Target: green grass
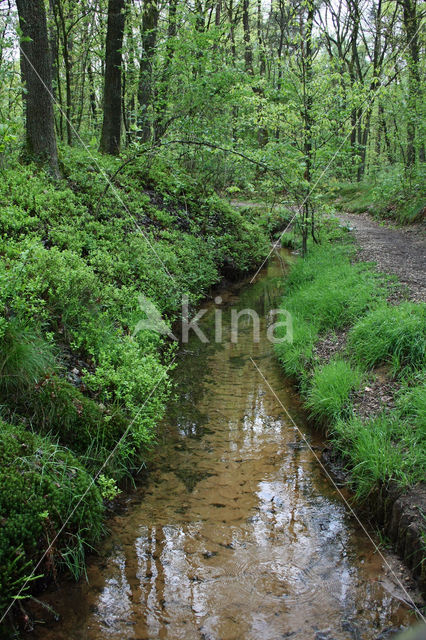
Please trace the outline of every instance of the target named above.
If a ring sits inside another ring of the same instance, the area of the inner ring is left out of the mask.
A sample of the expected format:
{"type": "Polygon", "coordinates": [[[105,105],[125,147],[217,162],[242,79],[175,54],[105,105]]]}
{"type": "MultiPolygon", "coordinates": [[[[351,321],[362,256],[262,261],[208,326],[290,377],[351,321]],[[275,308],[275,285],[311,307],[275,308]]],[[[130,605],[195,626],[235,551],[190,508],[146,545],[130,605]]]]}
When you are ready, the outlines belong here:
{"type": "Polygon", "coordinates": [[[274,346],[285,373],[298,379],[305,405],[313,419],[326,424],[334,445],[347,462],[355,491],[362,498],[382,483],[392,479],[405,488],[423,480],[426,461],[426,421],[425,352],[426,338],[425,305],[405,302],[397,306],[389,306],[385,299],[389,290],[387,279],[374,272],[371,265],[358,263],[351,264],[352,249],[342,229],[339,241],[326,242],[324,246],[312,247],[310,254],[292,265],[287,282],[286,294],[281,306],[293,314],[294,343],[282,343],[274,346]],[[396,400],[397,408],[366,421],[354,415],[351,400],[351,393],[360,387],[363,380],[374,374],[374,367],[386,364],[402,385],[396,400]],[[347,331],[347,346],[329,362],[322,362],[314,349],[316,344],[328,331],[336,331],[343,328],[347,331]]]}
{"type": "Polygon", "coordinates": [[[395,374],[406,368],[417,369],[425,366],[426,348],[426,305],[405,302],[397,306],[383,304],[356,323],[348,334],[348,348],[355,361],[367,368],[386,363],[391,364],[395,374]]]}
{"type": "Polygon", "coordinates": [[[4,327],[3,335],[0,334],[0,399],[2,394],[17,394],[21,396],[27,393],[42,376],[54,371],[56,367],[55,355],[53,345],[46,340],[37,330],[21,322],[16,318],[12,318],[4,327]]]}
{"type": "Polygon", "coordinates": [[[404,487],[412,486],[418,482],[424,481],[424,470],[426,466],[426,434],[424,426],[419,425],[415,428],[402,419],[398,411],[387,414],[382,414],[368,421],[364,421],[359,418],[340,419],[333,423],[332,432],[332,441],[337,449],[348,463],[353,485],[358,496],[364,497],[383,483],[392,479],[404,487]]]}
{"type": "Polygon", "coordinates": [[[339,210],[345,211],[351,213],[362,213],[366,211],[372,212],[372,209],[374,205],[374,197],[373,184],[369,182],[358,183],[345,183],[337,186],[336,191],[337,198],[336,205],[339,210]]]}
{"type": "Polygon", "coordinates": [[[397,407],[402,418],[409,422],[426,430],[426,383],[424,374],[424,370],[420,370],[413,376],[409,376],[404,382],[397,396],[397,407]]]}
{"type": "Polygon", "coordinates": [[[306,259],[297,261],[291,269],[287,282],[287,292],[283,304],[284,308],[292,314],[294,337],[292,344],[283,343],[276,345],[276,353],[287,375],[295,376],[306,367],[312,358],[313,348],[320,335],[331,329],[339,329],[351,324],[360,316],[383,300],[387,291],[385,278],[378,276],[371,266],[361,263],[351,264],[350,259],[353,254],[353,247],[348,241],[341,244],[326,244],[314,247],[306,259]]]}
{"type": "Polygon", "coordinates": [[[346,414],[350,411],[350,398],[351,392],[359,388],[363,375],[360,370],[354,368],[347,362],[341,358],[337,358],[324,365],[318,365],[314,368],[308,391],[307,391],[305,404],[309,411],[311,416],[318,419],[330,421],[334,421],[346,414]]]}

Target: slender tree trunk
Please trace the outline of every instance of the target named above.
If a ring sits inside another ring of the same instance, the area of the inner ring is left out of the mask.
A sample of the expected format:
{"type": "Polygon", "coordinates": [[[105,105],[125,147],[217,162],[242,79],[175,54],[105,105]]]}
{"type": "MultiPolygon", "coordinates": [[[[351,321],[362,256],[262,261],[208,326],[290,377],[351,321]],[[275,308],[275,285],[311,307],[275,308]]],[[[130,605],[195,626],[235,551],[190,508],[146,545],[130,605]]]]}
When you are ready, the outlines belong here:
{"type": "Polygon", "coordinates": [[[222,1],[220,0],[219,0],[216,2],[215,11],[215,25],[218,29],[219,25],[220,27],[221,17],[222,1]]]}
{"type": "Polygon", "coordinates": [[[128,145],[134,136],[137,122],[136,115],[136,99],[138,71],[136,67],[136,59],[135,46],[133,34],[133,23],[132,4],[128,3],[127,7],[128,13],[126,19],[126,45],[128,52],[128,60],[126,72],[126,89],[123,93],[124,105],[123,107],[124,121],[127,122],[128,128],[126,131],[126,144],[128,145]]]}
{"type": "Polygon", "coordinates": [[[155,109],[154,136],[156,140],[160,139],[165,133],[167,126],[166,118],[167,98],[168,86],[170,79],[170,65],[173,59],[175,46],[174,39],[177,34],[177,25],[176,21],[177,15],[177,0],[169,0],[168,11],[168,23],[166,47],[166,55],[157,94],[155,109]]]}
{"type": "MultiPolygon", "coordinates": [[[[229,26],[229,31],[230,49],[233,66],[236,67],[237,62],[236,41],[235,37],[236,17],[236,12],[234,12],[234,5],[233,0],[229,0],[227,7],[228,18],[229,26]]],[[[238,135],[237,127],[238,115],[238,106],[233,103],[231,111],[231,119],[232,127],[231,132],[232,142],[233,146],[237,139],[238,135]]]]}
{"type": "Polygon", "coordinates": [[[94,80],[93,70],[90,61],[87,66],[87,70],[89,89],[89,97],[90,107],[93,119],[93,123],[96,129],[97,123],[97,108],[95,87],[94,80]]]}
{"type": "MultiPolygon", "coordinates": [[[[418,106],[421,90],[419,67],[420,50],[418,36],[418,30],[419,24],[417,14],[416,0],[402,0],[403,12],[403,21],[406,34],[408,52],[408,111],[407,134],[407,144],[406,159],[408,167],[416,163],[416,149],[418,106]]],[[[425,160],[424,144],[421,140],[419,143],[419,157],[421,161],[425,160]]]]}
{"type": "Polygon", "coordinates": [[[152,101],[152,69],[156,43],[159,12],[158,6],[156,0],[151,0],[145,4],[143,15],[142,30],[142,56],[140,64],[138,91],[138,99],[140,111],[140,126],[139,137],[142,142],[147,142],[151,137],[151,125],[150,108],[152,101]]]}
{"type": "Polygon", "coordinates": [[[312,141],[312,109],[313,105],[312,90],[312,68],[313,58],[312,35],[315,9],[312,0],[308,3],[306,26],[302,47],[303,91],[303,110],[304,140],[303,144],[305,163],[305,173],[304,177],[307,184],[307,192],[304,199],[302,223],[302,252],[304,256],[307,252],[307,242],[310,230],[315,241],[315,230],[314,211],[310,204],[310,198],[312,163],[312,154],[313,150],[312,141]],[[303,46],[305,50],[303,56],[303,46]]]}
{"type": "MultiPolygon", "coordinates": [[[[258,9],[257,18],[257,35],[259,51],[259,72],[260,78],[264,78],[266,71],[266,57],[262,35],[262,7],[261,0],[258,0],[257,11],[258,9]]],[[[268,142],[268,131],[266,127],[261,125],[258,130],[258,141],[259,147],[264,147],[268,142]]],[[[261,85],[255,89],[262,100],[264,97],[264,89],[261,83],[261,85]]],[[[263,110],[262,105],[260,105],[258,111],[258,116],[260,121],[262,120],[263,110]]]]}
{"type": "Polygon", "coordinates": [[[26,91],[24,97],[26,121],[26,149],[30,158],[42,163],[47,163],[53,176],[57,178],[60,174],[59,167],[55,131],[52,86],[52,65],[47,28],[46,14],[43,0],[17,0],[20,27],[23,39],[20,45],[21,49],[21,69],[26,91]]]}
{"type": "Polygon", "coordinates": [[[253,68],[253,57],[250,34],[249,6],[249,0],[243,0],[243,21],[244,45],[245,71],[251,75],[254,75],[253,68]]]}
{"type": "Polygon", "coordinates": [[[382,59],[381,53],[382,31],[382,0],[378,0],[375,19],[375,34],[374,39],[373,62],[372,78],[370,84],[370,95],[367,107],[365,111],[364,127],[362,133],[360,141],[360,150],[361,160],[358,169],[358,181],[362,180],[365,174],[367,155],[367,149],[370,132],[371,118],[378,85],[382,59]]]}
{"type": "Polygon", "coordinates": [[[66,123],[67,141],[70,146],[72,145],[72,89],[71,84],[72,70],[71,51],[72,47],[69,36],[61,0],[55,0],[53,6],[55,12],[56,10],[59,17],[60,26],[62,37],[62,52],[65,70],[65,82],[66,104],[66,123]]]}
{"type": "Polygon", "coordinates": [[[122,55],[121,51],[123,39],[125,20],[125,0],[109,0],[108,7],[108,20],[106,40],[106,49],[103,122],[100,146],[100,151],[113,155],[119,155],[120,151],[122,112],[122,82],[121,75],[122,55]]]}
{"type": "Polygon", "coordinates": [[[231,46],[231,55],[234,65],[236,61],[236,50],[235,29],[233,0],[229,0],[228,7],[228,17],[230,28],[229,34],[231,46]]]}
{"type": "MultiPolygon", "coordinates": [[[[217,31],[220,27],[221,19],[222,4],[222,0],[218,0],[215,5],[215,26],[217,31]]],[[[214,53],[217,53],[219,46],[218,41],[215,41],[214,44],[213,49],[214,53]]]]}

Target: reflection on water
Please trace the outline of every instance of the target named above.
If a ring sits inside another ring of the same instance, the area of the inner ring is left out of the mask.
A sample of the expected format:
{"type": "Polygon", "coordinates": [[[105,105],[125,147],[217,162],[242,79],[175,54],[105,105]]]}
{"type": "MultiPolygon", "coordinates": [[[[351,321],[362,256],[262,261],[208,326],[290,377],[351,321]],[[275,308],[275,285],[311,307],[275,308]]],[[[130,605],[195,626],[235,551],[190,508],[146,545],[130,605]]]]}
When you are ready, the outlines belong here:
{"type": "MultiPolygon", "coordinates": [[[[410,621],[409,611],[386,589],[389,580],[369,540],[352,521],[341,499],[327,482],[312,453],[250,361],[252,356],[282,401],[303,426],[303,415],[275,360],[263,320],[260,343],[253,344],[251,323],[241,321],[238,344],[229,343],[230,325],[224,326],[224,343],[202,344],[193,339],[180,353],[180,362],[175,372],[178,390],[161,430],[159,446],[149,483],[128,513],[114,517],[111,534],[101,554],[88,568],[88,583],[65,585],[45,597],[62,615],[61,622],[36,632],[36,637],[51,640],[152,640],[157,639],[180,640],[274,640],[285,638],[326,640],[373,639],[386,627],[410,621]]],[[[231,308],[255,308],[263,315],[276,305],[282,283],[279,261],[271,264],[254,285],[222,293],[224,313],[231,308]]],[[[214,336],[214,306],[201,325],[206,334],[214,336]]],[[[312,447],[320,446],[318,436],[302,426],[312,447]]]]}

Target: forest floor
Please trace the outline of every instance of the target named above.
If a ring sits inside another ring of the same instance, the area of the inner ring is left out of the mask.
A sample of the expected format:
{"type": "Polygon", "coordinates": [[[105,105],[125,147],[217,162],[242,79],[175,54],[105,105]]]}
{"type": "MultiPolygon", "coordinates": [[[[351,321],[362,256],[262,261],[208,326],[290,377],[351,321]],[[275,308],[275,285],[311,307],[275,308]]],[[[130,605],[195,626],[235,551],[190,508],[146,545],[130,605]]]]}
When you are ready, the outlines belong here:
{"type": "Polygon", "coordinates": [[[358,214],[342,213],[338,215],[342,222],[349,225],[353,230],[359,247],[358,260],[376,263],[379,270],[388,273],[395,274],[401,283],[406,286],[409,299],[415,302],[426,301],[426,224],[415,224],[402,228],[398,228],[375,221],[367,214],[358,214]]]}

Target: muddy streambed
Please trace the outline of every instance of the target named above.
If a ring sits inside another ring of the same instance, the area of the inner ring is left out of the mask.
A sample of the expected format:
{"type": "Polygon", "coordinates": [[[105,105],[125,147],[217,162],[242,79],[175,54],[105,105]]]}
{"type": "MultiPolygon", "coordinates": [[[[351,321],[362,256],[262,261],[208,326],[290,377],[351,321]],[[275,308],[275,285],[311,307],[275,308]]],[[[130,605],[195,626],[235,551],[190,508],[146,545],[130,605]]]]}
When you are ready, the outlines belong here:
{"type": "Polygon", "coordinates": [[[176,395],[160,428],[159,443],[148,482],[133,495],[130,506],[109,522],[111,532],[99,555],[88,563],[87,578],[74,585],[66,581],[43,596],[60,614],[60,621],[38,625],[31,638],[50,640],[277,640],[283,638],[327,640],[375,639],[388,627],[411,624],[414,616],[400,599],[405,594],[394,585],[383,559],[354,519],[314,456],[322,444],[319,434],[309,429],[290,383],[285,380],[266,336],[267,311],[277,307],[283,281],[283,262],[277,255],[250,285],[248,281],[219,292],[222,304],[211,303],[199,326],[212,340],[205,345],[195,337],[180,347],[175,371],[176,395]],[[230,342],[230,309],[252,308],[262,317],[259,343],[254,343],[251,323],[241,317],[237,344],[230,342]],[[267,380],[307,438],[311,450],[249,358],[253,358],[267,380]],[[223,342],[214,342],[214,323],[218,308],[222,309],[223,342]]]}

